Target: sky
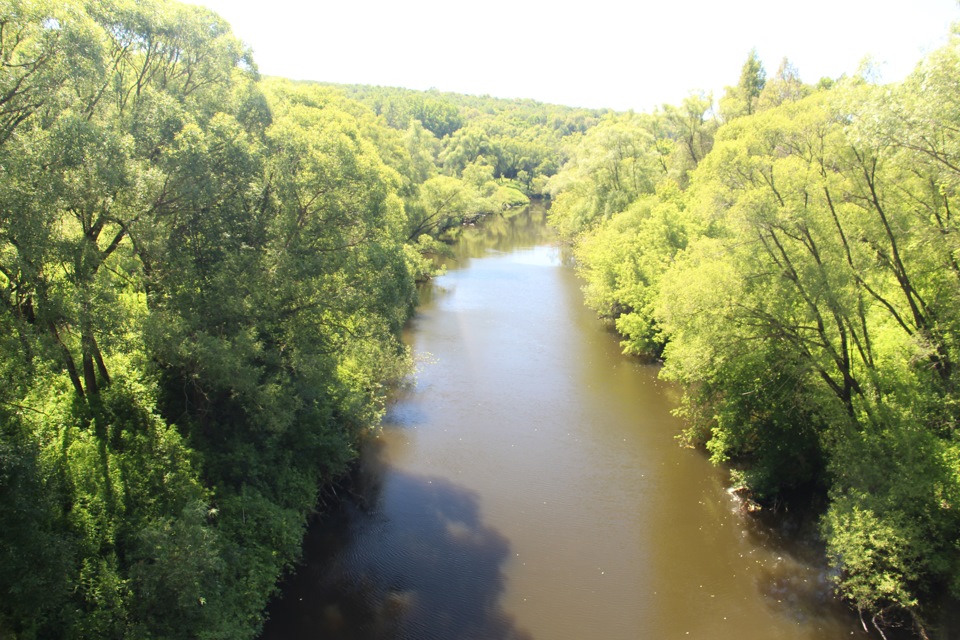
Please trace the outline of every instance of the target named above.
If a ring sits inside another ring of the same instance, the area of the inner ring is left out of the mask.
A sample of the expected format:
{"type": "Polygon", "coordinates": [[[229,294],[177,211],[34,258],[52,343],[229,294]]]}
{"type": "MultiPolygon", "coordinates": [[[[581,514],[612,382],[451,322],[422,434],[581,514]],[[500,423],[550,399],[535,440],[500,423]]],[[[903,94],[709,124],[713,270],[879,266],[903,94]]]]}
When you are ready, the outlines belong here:
{"type": "Polygon", "coordinates": [[[573,2],[534,0],[329,0],[325,2],[294,0],[195,0],[225,17],[238,37],[250,46],[262,74],[304,80],[406,87],[509,98],[531,98],[539,101],[580,107],[648,111],[662,104],[678,104],[693,91],[712,92],[718,100],[727,85],[737,84],[741,67],[754,47],[770,78],[786,56],[806,82],[855,74],[866,57],[872,59],[885,83],[901,81],[926,54],[947,42],[952,23],[960,21],[958,0],[912,0],[906,3],[871,0],[806,0],[802,3],[771,0],[581,0],[573,2]]]}

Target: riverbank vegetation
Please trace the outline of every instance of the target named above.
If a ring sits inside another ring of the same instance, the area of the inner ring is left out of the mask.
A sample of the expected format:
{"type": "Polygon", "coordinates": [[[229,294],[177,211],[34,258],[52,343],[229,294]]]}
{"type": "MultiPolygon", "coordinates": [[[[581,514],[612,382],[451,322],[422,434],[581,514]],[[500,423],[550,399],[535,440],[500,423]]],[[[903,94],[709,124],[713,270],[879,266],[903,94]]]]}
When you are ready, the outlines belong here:
{"type": "Polygon", "coordinates": [[[736,483],[764,501],[796,488],[821,492],[829,499],[821,530],[839,590],[877,630],[906,621],[924,635],[944,598],[960,598],[960,396],[957,363],[960,353],[960,276],[957,214],[960,179],[960,97],[955,80],[960,72],[960,38],[926,58],[902,84],[881,86],[869,81],[869,69],[855,77],[804,85],[786,60],[770,79],[754,54],[745,62],[739,84],[729,88],[714,112],[709,97],[695,93],[679,107],[667,107],[652,114],[610,114],[580,139],[568,162],[551,181],[554,224],[575,243],[588,303],[616,323],[626,352],[664,360],[663,376],[682,384],[687,443],[705,447],[716,462],[731,465],[736,483]]]}
{"type": "Polygon", "coordinates": [[[960,298],[957,191],[960,180],[960,42],[932,54],[899,86],[878,86],[863,75],[805,85],[787,61],[769,78],[754,53],[715,109],[712,97],[700,93],[649,114],[601,112],[510,100],[378,87],[323,85],[260,77],[251,54],[215,13],[165,0],[0,0],[0,637],[253,638],[279,574],[297,559],[304,528],[319,491],[353,461],[358,438],[378,425],[388,386],[408,371],[408,356],[398,337],[444,234],[467,220],[545,196],[552,200],[552,222],[574,242],[589,304],[617,325],[626,352],[664,361],[663,375],[683,385],[687,443],[704,447],[762,502],[799,487],[828,497],[822,531],[840,592],[877,627],[905,620],[924,630],[941,596],[960,597],[960,437],[957,429],[960,298]]]}
{"type": "Polygon", "coordinates": [[[0,638],[254,638],[279,575],[297,559],[307,517],[317,503],[318,492],[353,461],[357,440],[381,419],[387,387],[408,372],[408,355],[398,335],[416,300],[415,282],[433,269],[425,254],[439,249],[436,237],[465,218],[525,203],[561,164],[561,138],[586,128],[600,114],[538,104],[390,92],[388,110],[365,105],[380,98],[345,89],[260,78],[251,55],[222,19],[206,9],[162,0],[1,0],[0,5],[0,515],[0,638]]]}

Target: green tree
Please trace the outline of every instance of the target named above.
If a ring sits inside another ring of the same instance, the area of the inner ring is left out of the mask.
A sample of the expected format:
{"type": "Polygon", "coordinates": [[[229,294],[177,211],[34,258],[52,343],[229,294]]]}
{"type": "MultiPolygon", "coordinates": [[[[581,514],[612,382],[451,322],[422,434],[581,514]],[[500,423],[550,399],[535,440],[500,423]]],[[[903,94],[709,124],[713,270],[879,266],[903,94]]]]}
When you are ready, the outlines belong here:
{"type": "Polygon", "coordinates": [[[727,87],[724,96],[719,103],[723,121],[729,121],[737,117],[753,114],[756,110],[759,99],[766,84],[766,72],[759,58],[756,49],[752,49],[742,67],[739,82],[735,87],[727,87]]]}
{"type": "Polygon", "coordinates": [[[686,185],[688,175],[711,150],[717,123],[710,115],[713,101],[711,94],[693,93],[684,100],[680,107],[665,104],[662,109],[664,116],[665,131],[659,135],[677,141],[669,157],[672,177],[682,186],[686,185]]]}
{"type": "Polygon", "coordinates": [[[410,208],[409,215],[410,228],[407,239],[414,240],[424,234],[437,235],[452,226],[461,222],[464,215],[469,212],[469,206],[472,199],[467,187],[462,180],[446,176],[434,176],[421,185],[419,206],[410,208]]]}
{"type": "Polygon", "coordinates": [[[654,318],[654,303],[659,287],[659,281],[677,253],[686,246],[689,236],[698,234],[698,223],[689,217],[680,191],[674,182],[665,181],[659,186],[656,194],[642,196],[626,209],[580,237],[575,250],[580,273],[586,282],[584,289],[585,301],[602,316],[614,320],[617,330],[623,337],[622,345],[625,352],[648,358],[658,358],[664,345],[654,318]]]}
{"type": "MultiPolygon", "coordinates": [[[[957,561],[953,498],[959,475],[944,461],[953,459],[956,416],[952,378],[953,344],[950,338],[957,284],[943,230],[952,193],[940,188],[942,176],[921,163],[910,148],[894,142],[909,134],[889,125],[910,109],[890,102],[887,91],[852,79],[832,89],[726,124],[715,148],[697,170],[688,198],[703,218],[716,220],[705,235],[692,242],[662,278],[656,316],[668,338],[665,373],[689,387],[686,410],[692,421],[690,437],[705,442],[715,459],[746,466],[745,480],[762,496],[794,484],[829,479],[830,507],[823,526],[831,557],[840,570],[839,590],[880,625],[897,613],[910,616],[922,629],[923,602],[952,582],[957,561]]],[[[901,99],[916,102],[913,92],[904,91],[901,99]]]]}
{"type": "Polygon", "coordinates": [[[550,187],[554,200],[550,215],[553,223],[566,235],[572,236],[625,209],[641,195],[653,193],[656,185],[666,174],[668,166],[653,131],[657,122],[657,117],[628,114],[607,116],[578,141],[571,158],[560,172],[551,180],[550,187]]]}
{"type": "Polygon", "coordinates": [[[784,56],[774,77],[766,81],[757,99],[756,111],[768,109],[782,104],[789,101],[795,101],[809,94],[811,89],[803,84],[800,79],[798,69],[784,56]]]}

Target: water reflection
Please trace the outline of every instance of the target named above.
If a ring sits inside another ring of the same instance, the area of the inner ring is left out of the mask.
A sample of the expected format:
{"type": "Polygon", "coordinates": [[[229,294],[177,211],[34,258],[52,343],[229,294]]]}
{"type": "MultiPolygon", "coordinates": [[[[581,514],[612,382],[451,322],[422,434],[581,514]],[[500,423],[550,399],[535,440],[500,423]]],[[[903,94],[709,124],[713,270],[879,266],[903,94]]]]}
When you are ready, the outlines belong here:
{"type": "Polygon", "coordinates": [[[458,246],[456,259],[452,262],[458,268],[465,268],[471,258],[481,258],[493,253],[504,253],[513,251],[523,247],[530,247],[542,242],[546,235],[545,230],[547,211],[543,206],[535,205],[524,209],[515,208],[484,218],[481,224],[461,227],[457,230],[456,239],[458,246]]]}
{"type": "Polygon", "coordinates": [[[504,588],[503,564],[511,554],[507,539],[482,521],[476,494],[446,479],[386,470],[381,454],[383,443],[373,442],[366,448],[364,465],[354,474],[354,495],[328,516],[324,527],[312,527],[306,539],[304,565],[284,586],[284,599],[273,604],[263,640],[313,638],[362,640],[403,639],[470,640],[484,638],[531,640],[498,603],[504,588]]]}

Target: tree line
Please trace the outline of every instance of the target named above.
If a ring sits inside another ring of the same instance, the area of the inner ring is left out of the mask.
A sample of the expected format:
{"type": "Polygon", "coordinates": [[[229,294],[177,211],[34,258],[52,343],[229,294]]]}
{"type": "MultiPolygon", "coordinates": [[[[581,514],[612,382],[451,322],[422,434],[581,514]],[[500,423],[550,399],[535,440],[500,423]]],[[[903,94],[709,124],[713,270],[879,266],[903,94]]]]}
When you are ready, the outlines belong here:
{"type": "Polygon", "coordinates": [[[416,300],[416,282],[433,273],[429,253],[443,249],[436,237],[468,217],[526,202],[562,162],[561,141],[599,117],[597,113],[484,99],[474,103],[387,89],[390,109],[366,105],[378,97],[335,88],[260,77],[251,54],[220,17],[206,9],[165,0],[0,0],[0,638],[247,638],[256,636],[278,576],[298,558],[304,528],[321,488],[341,475],[356,455],[358,440],[380,422],[388,387],[408,372],[409,356],[398,335],[416,300]],[[508,134],[533,119],[539,126],[512,145],[508,134]]]}
{"type": "Polygon", "coordinates": [[[715,462],[731,466],[734,484],[763,504],[800,488],[827,497],[820,527],[838,591],[876,630],[907,623],[925,637],[945,598],[960,598],[960,396],[957,363],[960,356],[960,229],[956,215],[960,182],[960,38],[950,44],[926,57],[903,83],[881,86],[869,80],[869,68],[856,76],[805,85],[787,60],[770,79],[752,51],[735,86],[728,87],[715,111],[710,96],[694,93],[678,107],[667,106],[650,114],[607,114],[577,141],[566,164],[550,181],[553,223],[574,242],[588,304],[617,325],[625,352],[663,361],[663,377],[679,382],[685,394],[680,412],[687,420],[685,443],[706,447],[715,462]]]}

